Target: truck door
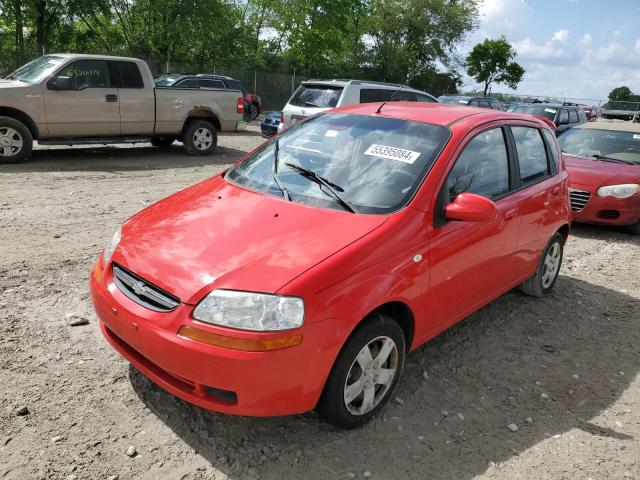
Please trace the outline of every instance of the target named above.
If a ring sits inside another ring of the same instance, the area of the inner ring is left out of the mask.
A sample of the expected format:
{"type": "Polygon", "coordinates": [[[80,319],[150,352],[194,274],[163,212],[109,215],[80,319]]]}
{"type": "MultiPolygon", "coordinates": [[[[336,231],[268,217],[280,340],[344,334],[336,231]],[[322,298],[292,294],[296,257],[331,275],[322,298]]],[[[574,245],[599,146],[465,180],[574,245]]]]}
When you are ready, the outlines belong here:
{"type": "Polygon", "coordinates": [[[120,135],[120,108],[117,88],[113,88],[107,62],[103,60],[81,59],[68,64],[55,74],[46,84],[44,90],[45,111],[50,138],[79,137],[93,137],[116,136],[120,135]]]}
{"type": "Polygon", "coordinates": [[[120,107],[121,132],[123,136],[130,135],[150,135],[154,133],[155,115],[155,105],[154,84],[145,85],[139,66],[134,61],[108,61],[114,83],[118,88],[120,107]]]}

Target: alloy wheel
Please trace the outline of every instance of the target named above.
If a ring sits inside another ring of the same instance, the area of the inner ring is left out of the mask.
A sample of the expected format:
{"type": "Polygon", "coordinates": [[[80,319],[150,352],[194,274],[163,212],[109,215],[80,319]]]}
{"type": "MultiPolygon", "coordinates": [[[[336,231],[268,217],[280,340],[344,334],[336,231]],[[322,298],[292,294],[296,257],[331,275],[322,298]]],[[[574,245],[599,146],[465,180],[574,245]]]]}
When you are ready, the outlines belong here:
{"type": "Polygon", "coordinates": [[[19,132],[12,128],[8,127],[0,127],[0,155],[6,157],[12,157],[17,155],[23,150],[23,139],[19,132]]]}

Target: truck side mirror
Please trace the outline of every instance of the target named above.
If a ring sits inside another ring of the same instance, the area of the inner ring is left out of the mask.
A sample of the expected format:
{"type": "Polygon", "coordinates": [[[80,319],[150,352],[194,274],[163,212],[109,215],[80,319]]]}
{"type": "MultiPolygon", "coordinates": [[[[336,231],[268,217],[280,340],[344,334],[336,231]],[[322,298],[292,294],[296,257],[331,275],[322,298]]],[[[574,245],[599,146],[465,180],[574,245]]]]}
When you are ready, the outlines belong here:
{"type": "Polygon", "coordinates": [[[68,76],[58,76],[51,79],[48,83],[48,88],[52,90],[74,90],[73,82],[72,78],[68,76]]]}

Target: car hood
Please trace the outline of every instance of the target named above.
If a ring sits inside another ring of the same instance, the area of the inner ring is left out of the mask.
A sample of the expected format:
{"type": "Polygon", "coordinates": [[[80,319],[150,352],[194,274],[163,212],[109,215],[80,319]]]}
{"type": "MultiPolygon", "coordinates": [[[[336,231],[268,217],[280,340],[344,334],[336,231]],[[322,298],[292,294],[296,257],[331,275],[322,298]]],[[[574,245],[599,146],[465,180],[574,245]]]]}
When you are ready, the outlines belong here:
{"type": "Polygon", "coordinates": [[[0,89],[22,89],[30,87],[34,86],[33,85],[28,83],[19,81],[13,80],[0,79],[0,89]]]}
{"type": "Polygon", "coordinates": [[[387,220],[386,216],[353,214],[348,212],[307,206],[241,188],[217,176],[173,195],[149,207],[125,222],[122,229],[122,238],[112,257],[115,262],[180,298],[184,303],[195,304],[212,288],[223,288],[274,293],[298,276],[341,249],[380,226],[387,220]]]}
{"type": "Polygon", "coordinates": [[[596,187],[607,184],[608,185],[630,183],[638,183],[640,180],[640,165],[630,165],[613,163],[602,161],[598,161],[588,158],[573,156],[564,154],[564,158],[566,167],[569,174],[570,183],[585,186],[592,186],[596,187]]]}

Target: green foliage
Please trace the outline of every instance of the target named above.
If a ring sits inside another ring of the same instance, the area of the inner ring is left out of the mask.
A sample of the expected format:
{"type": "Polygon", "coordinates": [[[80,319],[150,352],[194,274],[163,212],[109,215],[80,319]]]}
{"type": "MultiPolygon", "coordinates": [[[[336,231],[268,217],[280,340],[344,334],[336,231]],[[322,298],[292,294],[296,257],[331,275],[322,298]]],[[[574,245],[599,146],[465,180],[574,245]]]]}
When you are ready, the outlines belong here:
{"type": "Polygon", "coordinates": [[[608,96],[609,100],[614,101],[628,101],[633,94],[632,93],[629,87],[625,86],[621,86],[614,89],[610,92],[608,96]]]}
{"type": "Polygon", "coordinates": [[[484,95],[486,95],[491,84],[494,83],[506,83],[510,88],[515,89],[522,79],[525,72],[524,67],[513,61],[517,55],[515,51],[508,42],[504,36],[496,40],[486,39],[481,43],[476,45],[467,57],[466,61],[467,73],[479,83],[484,84],[484,95]]]}
{"type": "Polygon", "coordinates": [[[81,52],[142,57],[148,61],[154,71],[200,71],[251,69],[290,72],[309,77],[349,77],[402,82],[437,93],[455,90],[461,84],[452,61],[454,49],[477,24],[477,0],[0,0],[0,47],[4,53],[0,58],[0,72],[6,73],[43,52],[81,52]]]}
{"type": "Polygon", "coordinates": [[[628,86],[622,86],[614,89],[608,94],[609,101],[603,105],[604,109],[635,111],[640,110],[640,95],[637,95],[632,92],[628,86]]]}

